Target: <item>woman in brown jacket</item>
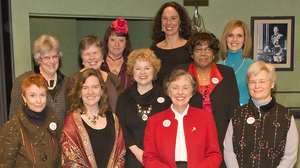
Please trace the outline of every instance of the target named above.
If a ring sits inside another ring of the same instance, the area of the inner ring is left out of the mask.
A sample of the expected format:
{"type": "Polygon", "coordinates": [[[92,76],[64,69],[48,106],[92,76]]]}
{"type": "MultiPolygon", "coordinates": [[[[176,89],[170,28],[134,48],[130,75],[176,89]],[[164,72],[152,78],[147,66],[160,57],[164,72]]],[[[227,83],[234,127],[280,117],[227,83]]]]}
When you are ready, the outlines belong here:
{"type": "Polygon", "coordinates": [[[55,168],[60,167],[60,148],[59,139],[61,131],[61,125],[55,113],[51,108],[46,106],[48,91],[48,87],[45,78],[39,74],[33,74],[24,80],[21,86],[22,90],[22,96],[24,103],[20,104],[16,115],[7,122],[4,125],[1,132],[0,145],[0,167],[20,167],[24,168],[43,167],[51,167],[55,168]]]}

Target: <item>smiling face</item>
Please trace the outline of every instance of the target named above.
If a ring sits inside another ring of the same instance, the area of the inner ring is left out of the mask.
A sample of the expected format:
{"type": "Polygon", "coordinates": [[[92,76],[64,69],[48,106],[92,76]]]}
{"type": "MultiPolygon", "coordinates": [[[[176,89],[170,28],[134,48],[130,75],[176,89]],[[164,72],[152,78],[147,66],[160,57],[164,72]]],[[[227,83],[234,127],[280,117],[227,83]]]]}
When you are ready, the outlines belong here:
{"type": "Polygon", "coordinates": [[[271,89],[274,88],[274,83],[272,83],[269,77],[269,73],[265,70],[262,70],[261,72],[256,75],[252,74],[249,78],[248,88],[250,94],[253,99],[259,102],[265,102],[271,98],[271,89]]]}
{"type": "Polygon", "coordinates": [[[56,72],[59,66],[59,57],[57,51],[53,50],[51,50],[51,51],[43,53],[39,62],[40,66],[40,70],[41,74],[46,74],[50,76],[54,75],[56,72]]]}
{"type": "Polygon", "coordinates": [[[174,8],[169,6],[165,8],[162,14],[161,19],[162,30],[164,31],[166,36],[169,35],[175,35],[175,34],[179,35],[179,29],[181,21],[180,22],[180,17],[178,13],[174,8]]]}
{"type": "Polygon", "coordinates": [[[108,55],[110,55],[110,56],[118,58],[118,57],[122,56],[124,50],[126,46],[126,37],[122,36],[118,36],[114,33],[115,34],[110,35],[108,39],[108,55]]]}
{"type": "Polygon", "coordinates": [[[147,61],[136,60],[136,62],[134,66],[133,67],[133,77],[135,81],[136,81],[138,85],[143,86],[151,86],[152,84],[152,80],[154,77],[154,69],[152,65],[147,61]]]}
{"type": "Polygon", "coordinates": [[[210,47],[206,44],[205,44],[201,46],[199,45],[195,46],[194,49],[193,54],[195,63],[197,67],[206,68],[206,67],[210,67],[212,63],[213,59],[213,50],[209,48],[210,47]]]}
{"type": "Polygon", "coordinates": [[[233,52],[237,52],[242,50],[244,44],[245,38],[244,31],[242,27],[236,27],[229,35],[227,38],[227,46],[229,50],[229,51],[233,52]]]}
{"type": "Polygon", "coordinates": [[[83,64],[85,68],[86,69],[90,68],[99,69],[101,65],[103,60],[102,53],[100,48],[95,45],[97,44],[94,44],[92,45],[86,49],[82,51],[81,57],[83,62],[83,64]]]}
{"type": "Polygon", "coordinates": [[[35,112],[40,112],[45,108],[47,99],[47,93],[44,87],[40,87],[40,88],[33,84],[26,89],[25,94],[24,96],[22,93],[22,97],[24,101],[27,104],[28,108],[35,112]]]}
{"type": "Polygon", "coordinates": [[[83,102],[83,103],[85,106],[86,107],[91,107],[98,106],[98,102],[100,101],[101,95],[101,89],[102,91],[98,78],[95,76],[91,76],[87,78],[84,84],[82,86],[81,95],[83,102]]]}
{"type": "Polygon", "coordinates": [[[179,76],[178,80],[173,81],[170,83],[169,90],[169,96],[171,99],[173,104],[173,108],[178,112],[186,108],[192,95],[193,88],[192,87],[191,81],[188,76],[184,75],[183,76],[179,76]]]}

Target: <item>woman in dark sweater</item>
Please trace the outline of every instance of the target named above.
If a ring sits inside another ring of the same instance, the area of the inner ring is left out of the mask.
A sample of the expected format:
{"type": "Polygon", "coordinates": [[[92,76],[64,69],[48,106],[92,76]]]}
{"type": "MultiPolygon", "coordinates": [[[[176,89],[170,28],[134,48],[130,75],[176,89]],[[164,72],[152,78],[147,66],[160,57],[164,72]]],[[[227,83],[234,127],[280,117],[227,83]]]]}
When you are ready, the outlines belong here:
{"type": "Polygon", "coordinates": [[[150,49],[142,49],[133,51],[129,56],[127,63],[127,73],[130,74],[135,82],[133,84],[130,89],[122,93],[119,97],[117,102],[116,113],[120,120],[124,134],[125,143],[127,149],[125,159],[126,160],[125,165],[126,168],[142,168],[142,166],[143,142],[144,133],[148,118],[153,115],[168,108],[171,102],[163,92],[162,88],[156,85],[153,81],[157,78],[157,74],[161,66],[161,62],[150,49]]]}

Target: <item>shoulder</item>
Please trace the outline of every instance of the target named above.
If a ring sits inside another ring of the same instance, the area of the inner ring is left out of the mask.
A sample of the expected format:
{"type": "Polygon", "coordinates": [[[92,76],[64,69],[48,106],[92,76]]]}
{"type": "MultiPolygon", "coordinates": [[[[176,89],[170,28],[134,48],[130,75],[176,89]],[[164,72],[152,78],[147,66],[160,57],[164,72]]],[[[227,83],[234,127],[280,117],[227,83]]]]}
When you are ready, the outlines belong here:
{"type": "Polygon", "coordinates": [[[215,63],[218,64],[224,65],[225,64],[224,61],[225,60],[215,63]]]}
{"type": "Polygon", "coordinates": [[[256,62],[256,61],[250,58],[246,58],[245,61],[246,64],[250,66],[252,64],[256,62]]]}
{"type": "Polygon", "coordinates": [[[209,112],[205,111],[205,110],[190,106],[188,110],[189,113],[195,116],[204,117],[210,117],[213,115],[209,112]]]}
{"type": "Polygon", "coordinates": [[[22,81],[21,82],[26,78],[33,74],[34,74],[36,73],[32,70],[33,71],[28,71],[19,76],[14,80],[18,81],[22,81]]]}
{"type": "Polygon", "coordinates": [[[127,90],[121,93],[118,98],[118,102],[120,100],[124,100],[128,98],[129,96],[130,98],[130,92],[129,94],[130,89],[128,90],[127,90]]]}
{"type": "Polygon", "coordinates": [[[17,115],[16,115],[13,117],[3,125],[1,132],[1,136],[2,134],[2,133],[6,132],[7,133],[13,133],[17,134],[19,131],[20,126],[21,126],[17,115]]]}
{"type": "Polygon", "coordinates": [[[69,80],[75,79],[76,80],[80,74],[82,72],[78,71],[74,73],[70,76],[69,75],[69,80]]]}
{"type": "Polygon", "coordinates": [[[224,76],[229,75],[234,75],[234,71],[233,68],[230,67],[225,65],[217,64],[216,64],[219,71],[222,75],[222,76],[226,75],[224,76]]]}
{"type": "MultiPolygon", "coordinates": [[[[166,118],[170,118],[171,117],[173,112],[172,111],[170,107],[168,107],[170,108],[166,110],[158,113],[152,116],[151,115],[148,121],[148,123],[151,119],[151,122],[159,122],[165,120],[166,118]]],[[[174,116],[173,119],[175,116],[174,114],[174,116]]]]}

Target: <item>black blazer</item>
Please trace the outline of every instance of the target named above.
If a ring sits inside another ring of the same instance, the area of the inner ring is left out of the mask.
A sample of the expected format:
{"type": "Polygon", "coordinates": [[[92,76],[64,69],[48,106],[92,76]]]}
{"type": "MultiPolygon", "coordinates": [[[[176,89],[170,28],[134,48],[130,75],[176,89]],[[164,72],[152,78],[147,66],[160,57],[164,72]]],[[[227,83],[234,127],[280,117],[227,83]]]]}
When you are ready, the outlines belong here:
{"type": "MultiPolygon", "coordinates": [[[[212,112],[214,117],[217,130],[220,149],[223,154],[223,142],[229,122],[235,109],[240,106],[239,105],[239,93],[237,85],[236,78],[234,72],[234,70],[230,67],[223,65],[216,64],[219,71],[223,78],[223,80],[218,84],[216,86],[212,92],[211,91],[210,97],[212,112]]],[[[187,71],[190,65],[191,64],[184,64],[174,68],[177,69],[181,69],[187,71]]]]}

